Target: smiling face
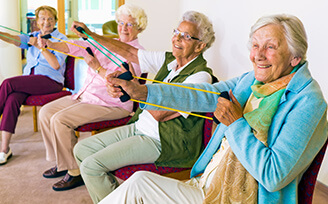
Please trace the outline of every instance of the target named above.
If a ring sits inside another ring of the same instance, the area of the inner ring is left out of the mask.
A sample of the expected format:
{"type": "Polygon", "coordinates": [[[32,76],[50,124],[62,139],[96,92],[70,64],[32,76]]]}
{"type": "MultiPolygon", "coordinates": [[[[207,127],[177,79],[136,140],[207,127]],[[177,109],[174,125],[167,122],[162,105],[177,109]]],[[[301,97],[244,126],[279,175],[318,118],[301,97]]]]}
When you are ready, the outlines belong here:
{"type": "Polygon", "coordinates": [[[286,39],[281,26],[270,24],[272,25],[267,25],[259,29],[253,34],[252,39],[250,55],[250,60],[252,61],[256,79],[264,83],[272,82],[281,77],[287,75],[292,71],[294,66],[298,64],[300,60],[299,58],[294,58],[288,48],[287,40],[286,39]]]}
{"type": "MultiPolygon", "coordinates": [[[[204,43],[198,40],[192,39],[187,40],[180,35],[174,35],[172,38],[172,50],[173,54],[176,58],[179,61],[183,63],[179,66],[182,66],[200,54],[205,45],[204,43]]],[[[179,32],[183,32],[190,35],[190,36],[198,38],[198,32],[196,24],[187,21],[182,21],[177,29],[179,32]]]]}
{"type": "Polygon", "coordinates": [[[49,11],[44,9],[45,10],[41,10],[38,15],[37,24],[41,31],[41,32],[43,35],[52,33],[56,24],[55,16],[49,11]]]}
{"type": "Polygon", "coordinates": [[[118,33],[120,38],[122,42],[129,42],[136,39],[138,34],[140,33],[140,29],[139,31],[138,26],[135,19],[129,15],[121,15],[118,21],[118,33]]]}

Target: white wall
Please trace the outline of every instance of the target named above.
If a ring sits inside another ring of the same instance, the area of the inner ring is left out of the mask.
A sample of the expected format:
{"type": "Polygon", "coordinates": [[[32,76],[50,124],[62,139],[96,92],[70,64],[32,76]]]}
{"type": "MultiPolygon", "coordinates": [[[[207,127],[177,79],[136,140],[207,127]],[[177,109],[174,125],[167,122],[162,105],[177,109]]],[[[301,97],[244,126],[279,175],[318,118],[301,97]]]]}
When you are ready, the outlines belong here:
{"type": "MultiPolygon", "coordinates": [[[[17,47],[13,45],[0,40],[0,84],[6,78],[22,74],[22,65],[21,60],[16,60],[21,58],[21,50],[17,48],[17,47]]],[[[14,0],[10,1],[4,0],[0,0],[0,6],[1,4],[0,11],[1,15],[0,21],[0,25],[8,27],[16,30],[20,30],[20,26],[19,21],[20,23],[19,6],[19,0],[14,0]]],[[[18,34],[3,28],[0,28],[1,31],[6,32],[16,35],[18,34]]]]}
{"type": "MultiPolygon", "coordinates": [[[[216,40],[212,47],[205,53],[205,57],[208,61],[209,66],[213,69],[215,74],[222,80],[231,78],[252,69],[251,64],[248,57],[249,53],[246,46],[248,39],[250,28],[258,18],[264,15],[280,13],[286,13],[295,15],[301,19],[307,32],[309,45],[308,54],[308,60],[313,77],[318,81],[322,89],[326,99],[328,99],[328,69],[326,60],[328,55],[328,25],[327,21],[328,17],[328,0],[315,0],[311,1],[305,0],[246,0],[233,0],[229,1],[223,0],[132,0],[125,0],[127,2],[136,4],[144,8],[148,16],[149,24],[146,30],[140,36],[140,40],[146,49],[151,50],[171,50],[171,45],[170,41],[171,37],[172,29],[176,27],[183,13],[188,10],[195,10],[204,13],[212,20],[216,34],[216,40]]],[[[328,155],[324,160],[318,179],[328,186],[328,155]]]]}

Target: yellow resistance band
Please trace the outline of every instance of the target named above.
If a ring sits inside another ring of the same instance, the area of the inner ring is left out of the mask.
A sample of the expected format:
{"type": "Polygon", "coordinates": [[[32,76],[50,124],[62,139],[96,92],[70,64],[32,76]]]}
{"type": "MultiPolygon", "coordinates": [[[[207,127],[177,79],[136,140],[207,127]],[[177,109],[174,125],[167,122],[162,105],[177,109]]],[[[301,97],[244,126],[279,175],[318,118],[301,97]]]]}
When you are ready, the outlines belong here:
{"type": "Polygon", "coordinates": [[[211,91],[195,88],[182,85],[173,83],[169,83],[156,80],[149,79],[141,77],[133,76],[134,78],[144,80],[153,82],[160,83],[168,85],[175,86],[188,89],[200,91],[214,94],[218,95],[222,94],[220,93],[211,91]]]}
{"type": "Polygon", "coordinates": [[[213,120],[213,118],[197,114],[184,111],[183,111],[176,109],[171,108],[163,106],[161,106],[159,105],[146,102],[134,99],[130,99],[131,101],[141,103],[148,105],[149,105],[165,109],[173,111],[175,111],[191,115],[207,119],[212,120],[213,120]]]}
{"type": "Polygon", "coordinates": [[[51,37],[60,41],[62,41],[69,44],[74,45],[81,48],[85,49],[87,48],[80,45],[74,43],[61,39],[51,36],[51,37]]]}
{"type": "Polygon", "coordinates": [[[52,50],[66,55],[71,56],[75,58],[83,60],[85,58],[75,56],[64,52],[58,51],[58,50],[47,47],[46,49],[52,50]]]}

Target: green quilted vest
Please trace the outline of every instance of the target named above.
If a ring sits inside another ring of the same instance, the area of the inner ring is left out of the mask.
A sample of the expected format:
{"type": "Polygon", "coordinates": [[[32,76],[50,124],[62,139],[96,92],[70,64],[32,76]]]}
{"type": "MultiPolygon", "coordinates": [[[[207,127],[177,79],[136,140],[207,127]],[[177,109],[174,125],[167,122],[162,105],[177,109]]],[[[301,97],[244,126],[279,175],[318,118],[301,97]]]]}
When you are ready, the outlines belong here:
{"type": "MultiPolygon", "coordinates": [[[[182,116],[180,116],[171,120],[163,122],[159,122],[159,131],[162,150],[160,156],[154,163],[158,166],[164,166],[186,168],[192,167],[192,166],[199,156],[203,149],[203,127],[205,119],[190,115],[186,119],[182,116]]],[[[218,80],[213,75],[211,69],[206,66],[207,63],[201,54],[197,58],[181,71],[179,75],[175,77],[170,81],[173,83],[181,83],[189,76],[201,71],[205,71],[211,74],[213,83],[218,80]]],[[[171,54],[173,53],[167,52],[164,64],[155,76],[155,80],[163,81],[169,72],[166,66],[176,58],[171,54]]],[[[142,110],[139,108],[129,122],[129,124],[137,121],[142,110]]]]}

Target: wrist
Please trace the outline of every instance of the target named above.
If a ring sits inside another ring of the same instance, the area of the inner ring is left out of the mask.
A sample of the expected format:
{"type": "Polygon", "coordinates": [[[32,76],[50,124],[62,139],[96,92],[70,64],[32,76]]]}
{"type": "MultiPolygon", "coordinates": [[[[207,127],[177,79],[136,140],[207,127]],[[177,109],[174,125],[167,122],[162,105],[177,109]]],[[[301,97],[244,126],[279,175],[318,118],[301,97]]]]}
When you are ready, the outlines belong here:
{"type": "Polygon", "coordinates": [[[95,71],[98,75],[100,71],[102,67],[102,66],[100,66],[96,69],[95,70],[95,71]]]}
{"type": "Polygon", "coordinates": [[[45,48],[41,48],[39,49],[41,53],[47,49],[45,48]]]}

